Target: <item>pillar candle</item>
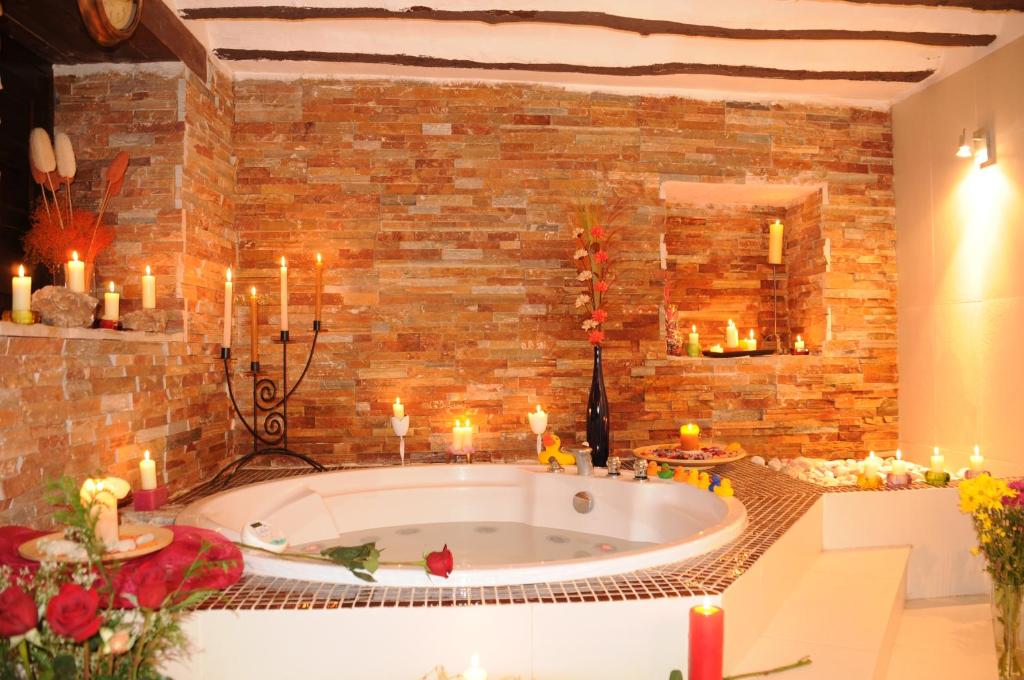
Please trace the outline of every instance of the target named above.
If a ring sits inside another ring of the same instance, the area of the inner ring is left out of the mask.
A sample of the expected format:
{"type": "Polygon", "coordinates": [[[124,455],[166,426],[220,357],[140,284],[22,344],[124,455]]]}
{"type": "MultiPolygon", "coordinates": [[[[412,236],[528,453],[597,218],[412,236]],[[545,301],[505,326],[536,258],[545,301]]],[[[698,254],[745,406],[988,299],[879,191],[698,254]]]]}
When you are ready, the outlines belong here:
{"type": "Polygon", "coordinates": [[[744,339],[743,343],[743,347],[745,350],[752,351],[757,349],[757,341],[755,338],[754,331],[752,328],[749,333],[749,337],[744,339]]]}
{"type": "Polygon", "coordinates": [[[783,238],[784,228],[780,221],[776,219],[774,223],[769,226],[769,238],[768,261],[771,264],[781,264],[783,252],[783,238]]]}
{"type": "Polygon", "coordinates": [[[323,264],[321,254],[317,252],[315,266],[315,291],[314,320],[321,320],[322,296],[322,288],[323,264]]]}
{"type": "Polygon", "coordinates": [[[930,467],[931,471],[941,473],[945,472],[944,457],[940,452],[938,447],[933,447],[933,454],[930,460],[930,467]]]}
{"type": "Polygon", "coordinates": [[[118,519],[117,500],[113,492],[105,487],[103,481],[94,481],[94,494],[85,501],[93,503],[92,508],[93,517],[95,517],[95,536],[108,548],[113,547],[119,540],[118,519]]]}
{"type": "Polygon", "coordinates": [[[280,276],[280,302],[281,306],[280,317],[280,329],[283,333],[289,330],[288,319],[288,296],[286,259],[282,255],[281,259],[280,276]]]}
{"type": "Polygon", "coordinates": [[[794,343],[794,349],[798,351],[803,351],[805,348],[805,343],[800,335],[798,335],[796,340],[794,343]]]}
{"type": "Polygon", "coordinates": [[[734,349],[739,346],[738,331],[733,321],[729,318],[726,330],[726,347],[734,349]]]}
{"type": "Polygon", "coordinates": [[[452,432],[453,438],[452,448],[455,452],[461,450],[462,446],[462,434],[461,421],[456,419],[452,432]]]}
{"type": "Polygon", "coordinates": [[[688,423],[680,428],[680,446],[683,450],[692,451],[700,449],[699,436],[700,430],[699,426],[693,423],[688,423]]]}
{"type": "Polygon", "coordinates": [[[984,468],[984,460],[980,452],[980,447],[975,444],[973,455],[970,456],[969,463],[970,469],[975,472],[982,472],[984,468]]]}
{"type": "Polygon", "coordinates": [[[393,406],[393,416],[398,419],[404,418],[405,414],[405,407],[397,396],[393,406]]]}
{"type": "Polygon", "coordinates": [[[117,322],[119,318],[119,303],[120,295],[115,290],[114,282],[109,282],[109,291],[104,293],[104,314],[103,318],[108,321],[117,322]]]}
{"type": "Polygon", "coordinates": [[[891,472],[894,475],[901,475],[906,474],[907,470],[905,461],[902,460],[901,449],[896,449],[896,458],[893,462],[891,472]]]}
{"type": "Polygon", "coordinates": [[[222,346],[224,348],[230,348],[232,341],[232,315],[233,293],[232,271],[229,266],[226,273],[224,300],[224,320],[222,346]]]}
{"type": "Polygon", "coordinates": [[[870,450],[868,458],[865,459],[863,467],[863,476],[870,479],[878,476],[879,465],[879,461],[874,452],[870,450]]]}
{"type": "Polygon", "coordinates": [[[488,680],[488,675],[485,669],[481,668],[479,664],[479,656],[474,653],[471,657],[470,667],[463,671],[461,675],[462,680],[488,680]]]}
{"type": "Polygon", "coordinates": [[[67,262],[67,288],[73,292],[81,293],[85,293],[85,263],[79,260],[77,251],[73,251],[72,255],[72,259],[67,262]]]}
{"type": "Polygon", "coordinates": [[[29,313],[31,306],[31,294],[32,278],[29,276],[25,276],[24,266],[19,265],[17,276],[12,278],[12,311],[15,313],[22,312],[29,313]]]}
{"type": "Polygon", "coordinates": [[[548,415],[538,403],[534,412],[528,414],[528,419],[532,433],[537,435],[541,435],[546,431],[548,422],[548,415]]]}
{"type": "Polygon", "coordinates": [[[692,324],[691,331],[688,335],[687,355],[693,357],[700,356],[700,350],[699,335],[696,330],[696,326],[692,324]]]}
{"type": "Polygon", "coordinates": [[[251,363],[259,363],[258,344],[258,328],[259,324],[257,295],[256,288],[252,286],[250,297],[250,316],[251,338],[251,363]]]}
{"type": "Polygon", "coordinates": [[[724,612],[721,608],[710,604],[706,597],[704,603],[691,608],[689,619],[689,671],[688,680],[722,680],[723,674],[724,612]]]}
{"type": "Polygon", "coordinates": [[[142,309],[155,309],[156,305],[156,299],[155,278],[151,272],[151,268],[148,264],[145,269],[146,273],[142,277],[142,309]]]}
{"type": "Polygon", "coordinates": [[[141,486],[142,490],[152,490],[157,488],[157,482],[155,462],[150,457],[150,451],[145,449],[144,458],[139,464],[140,470],[141,486]]]}

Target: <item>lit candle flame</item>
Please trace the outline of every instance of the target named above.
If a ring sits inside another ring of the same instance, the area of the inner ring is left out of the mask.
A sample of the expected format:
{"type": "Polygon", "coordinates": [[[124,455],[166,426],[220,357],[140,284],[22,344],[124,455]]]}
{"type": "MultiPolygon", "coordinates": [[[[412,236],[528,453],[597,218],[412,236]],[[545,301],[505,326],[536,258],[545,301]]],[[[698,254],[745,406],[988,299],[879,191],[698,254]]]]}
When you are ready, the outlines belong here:
{"type": "MultiPolygon", "coordinates": [[[[145,272],[146,270],[146,275],[149,276],[151,275],[151,269],[150,265],[146,265],[145,272]]],[[[230,279],[230,274],[229,276],[229,281],[230,279]]]]}
{"type": "Polygon", "coordinates": [[[18,274],[20,278],[24,278],[25,274],[24,271],[24,267],[23,265],[19,265],[19,271],[18,269],[19,274],[18,274]]]}
{"type": "Polygon", "coordinates": [[[693,333],[696,333],[696,327],[694,323],[691,328],[693,333]]]}
{"type": "Polygon", "coordinates": [[[749,333],[749,337],[752,341],[755,338],[753,329],[751,329],[749,333]]]}
{"type": "Polygon", "coordinates": [[[797,342],[802,342],[802,338],[801,335],[798,334],[797,338],[797,342]]]}
{"type": "Polygon", "coordinates": [[[322,262],[322,258],[320,253],[317,253],[316,256],[316,260],[317,264],[321,264],[322,262]]]}
{"type": "Polygon", "coordinates": [[[286,259],[283,255],[281,258],[281,267],[282,269],[286,268],[286,259]]]}
{"type": "Polygon", "coordinates": [[[252,287],[251,288],[251,297],[254,298],[255,298],[257,294],[256,287],[254,286],[252,287]]]}
{"type": "Polygon", "coordinates": [[[113,293],[115,292],[115,288],[114,283],[115,282],[111,281],[109,283],[109,292],[113,293]]]}
{"type": "Polygon", "coordinates": [[[896,458],[897,460],[901,460],[902,458],[901,450],[897,448],[896,453],[896,458]]]}
{"type": "Polygon", "coordinates": [[[226,281],[231,283],[232,279],[232,270],[230,267],[227,269],[226,276],[226,281]]]}
{"type": "Polygon", "coordinates": [[[542,412],[542,408],[540,404],[538,404],[537,403],[535,412],[537,413],[541,413],[542,412]]]}
{"type": "Polygon", "coordinates": [[[933,447],[933,455],[938,456],[939,454],[939,447],[935,446],[937,447],[933,447]]]}
{"type": "Polygon", "coordinates": [[[72,260],[76,262],[77,262],[79,258],[78,255],[77,251],[73,251],[72,256],[72,260]]]}
{"type": "Polygon", "coordinates": [[[869,452],[869,459],[873,461],[875,458],[875,453],[873,450],[869,452]]]}
{"type": "Polygon", "coordinates": [[[980,447],[977,445],[975,445],[974,448],[974,455],[976,456],[980,456],[980,447]]]}
{"type": "Polygon", "coordinates": [[[150,460],[150,452],[148,449],[144,451],[144,457],[146,461],[150,460]]]}

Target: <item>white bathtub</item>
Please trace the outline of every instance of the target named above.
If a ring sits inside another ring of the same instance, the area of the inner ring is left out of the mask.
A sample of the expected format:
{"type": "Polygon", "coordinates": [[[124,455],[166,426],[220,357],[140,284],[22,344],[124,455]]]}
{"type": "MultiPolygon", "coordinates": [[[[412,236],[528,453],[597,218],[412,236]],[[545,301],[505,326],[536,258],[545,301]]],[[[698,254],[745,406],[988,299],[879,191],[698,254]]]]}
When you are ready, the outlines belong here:
{"type": "MultiPolygon", "coordinates": [[[[448,543],[455,556],[455,570],[448,579],[427,576],[421,568],[381,566],[374,578],[382,585],[430,587],[506,585],[551,582],[617,574],[680,561],[712,550],[736,538],[746,525],[746,511],[741,502],[668,480],[634,482],[629,471],[619,478],[577,476],[571,466],[562,474],[551,474],[542,466],[480,465],[432,465],[359,469],[293,477],[229,490],[187,506],[176,522],[211,528],[236,541],[243,524],[258,520],[270,523],[296,545],[329,541],[343,534],[373,533],[377,528],[445,523],[510,523],[649,544],[631,549],[583,558],[527,561],[502,564],[460,564],[460,554],[470,552],[470,546],[448,543]],[[584,515],[574,508],[573,496],[582,490],[592,494],[593,509],[584,515]]],[[[345,569],[332,564],[286,560],[247,550],[245,571],[255,574],[322,582],[364,584],[345,569]]],[[[423,551],[440,549],[441,545],[423,545],[423,551]]],[[[388,557],[386,542],[380,542],[385,561],[388,557]]]]}

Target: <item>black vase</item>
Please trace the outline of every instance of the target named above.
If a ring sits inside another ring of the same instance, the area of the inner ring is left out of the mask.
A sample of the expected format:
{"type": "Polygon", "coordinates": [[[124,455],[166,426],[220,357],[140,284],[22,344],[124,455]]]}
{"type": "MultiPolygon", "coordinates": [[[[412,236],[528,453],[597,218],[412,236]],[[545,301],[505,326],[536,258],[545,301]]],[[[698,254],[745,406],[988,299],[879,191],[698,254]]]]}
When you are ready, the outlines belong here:
{"type": "Polygon", "coordinates": [[[601,357],[601,345],[594,345],[594,359],[593,374],[587,409],[587,440],[592,451],[593,465],[602,467],[606,466],[610,450],[610,428],[609,409],[603,376],[601,357]]]}

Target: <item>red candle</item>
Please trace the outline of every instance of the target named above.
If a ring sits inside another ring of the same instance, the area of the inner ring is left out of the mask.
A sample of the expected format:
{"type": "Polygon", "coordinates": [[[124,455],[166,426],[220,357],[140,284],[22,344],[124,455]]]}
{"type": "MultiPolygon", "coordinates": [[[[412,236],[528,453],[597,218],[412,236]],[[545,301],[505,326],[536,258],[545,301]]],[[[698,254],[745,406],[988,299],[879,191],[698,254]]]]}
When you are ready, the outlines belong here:
{"type": "Polygon", "coordinates": [[[723,680],[723,653],[724,611],[719,607],[710,604],[706,597],[704,603],[691,608],[689,619],[689,680],[723,680]]]}

